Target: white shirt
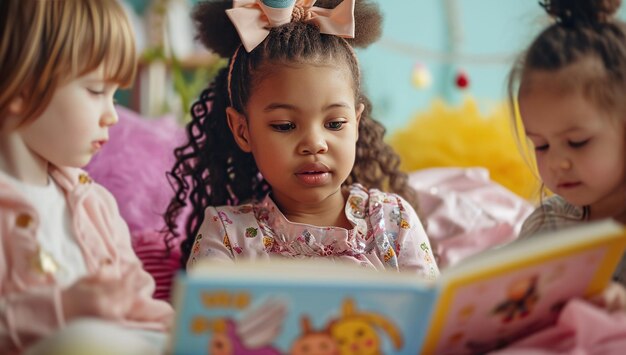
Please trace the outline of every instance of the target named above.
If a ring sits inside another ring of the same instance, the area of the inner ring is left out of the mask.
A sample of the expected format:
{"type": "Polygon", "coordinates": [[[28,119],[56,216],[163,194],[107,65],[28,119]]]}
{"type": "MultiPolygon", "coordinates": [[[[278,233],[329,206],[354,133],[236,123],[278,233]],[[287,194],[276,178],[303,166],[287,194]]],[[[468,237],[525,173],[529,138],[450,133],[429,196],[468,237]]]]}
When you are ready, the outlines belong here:
{"type": "Polygon", "coordinates": [[[62,190],[50,177],[48,186],[39,186],[25,183],[16,179],[11,179],[17,189],[23,193],[27,200],[34,205],[41,219],[37,234],[37,239],[44,254],[50,257],[59,269],[54,275],[60,285],[67,286],[73,283],[79,278],[87,274],[85,261],[79,245],[73,232],[71,216],[67,202],[62,190]]]}

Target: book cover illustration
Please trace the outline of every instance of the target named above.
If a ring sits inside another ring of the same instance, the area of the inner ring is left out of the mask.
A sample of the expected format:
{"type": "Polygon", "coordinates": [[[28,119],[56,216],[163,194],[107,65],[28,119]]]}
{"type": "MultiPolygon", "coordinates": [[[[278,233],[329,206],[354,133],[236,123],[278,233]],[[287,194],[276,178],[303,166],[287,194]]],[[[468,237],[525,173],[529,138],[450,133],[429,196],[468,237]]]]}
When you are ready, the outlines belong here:
{"type": "Polygon", "coordinates": [[[434,338],[427,346],[425,353],[452,354],[484,353],[490,350],[501,348],[554,322],[565,303],[575,295],[587,295],[599,291],[589,289],[599,286],[593,283],[601,271],[609,247],[605,245],[574,255],[569,255],[549,260],[540,260],[523,267],[519,266],[490,270],[488,274],[479,274],[472,278],[464,279],[455,284],[451,284],[441,299],[442,305],[433,323],[434,338]]]}
{"type": "Polygon", "coordinates": [[[552,324],[567,301],[573,298],[590,296],[601,292],[605,288],[626,248],[626,233],[624,227],[616,222],[604,221],[554,233],[550,236],[528,239],[479,254],[445,270],[436,282],[427,282],[413,274],[376,272],[358,266],[329,262],[294,260],[280,262],[221,264],[208,262],[177,278],[174,297],[177,314],[172,350],[174,354],[311,354],[314,350],[318,354],[475,354],[505,347],[512,342],[552,324]]]}
{"type": "Polygon", "coordinates": [[[246,287],[240,287],[215,284],[209,287],[187,279],[186,292],[180,299],[185,305],[177,316],[175,341],[173,348],[173,354],[203,354],[226,355],[236,354],[263,355],[286,354],[300,355],[309,354],[329,355],[350,354],[394,354],[417,353],[426,332],[437,290],[425,287],[422,292],[405,288],[380,288],[365,286],[318,285],[311,287],[307,285],[277,286],[262,284],[246,287]]]}

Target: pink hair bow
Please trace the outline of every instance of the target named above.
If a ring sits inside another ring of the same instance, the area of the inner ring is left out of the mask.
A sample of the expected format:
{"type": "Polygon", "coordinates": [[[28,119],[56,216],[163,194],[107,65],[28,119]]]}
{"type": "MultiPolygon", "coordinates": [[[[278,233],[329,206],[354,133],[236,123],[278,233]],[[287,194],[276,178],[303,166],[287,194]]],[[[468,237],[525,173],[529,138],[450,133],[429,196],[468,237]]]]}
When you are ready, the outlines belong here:
{"type": "Polygon", "coordinates": [[[268,36],[270,28],[275,27],[291,22],[294,9],[296,5],[305,11],[305,15],[300,21],[316,24],[322,33],[335,35],[346,38],[354,38],[354,0],[345,0],[333,9],[329,9],[313,6],[316,0],[293,0],[290,5],[280,8],[269,6],[265,3],[273,3],[268,0],[233,0],[233,8],[226,10],[228,16],[234,25],[240,37],[246,51],[250,52],[268,36]]]}

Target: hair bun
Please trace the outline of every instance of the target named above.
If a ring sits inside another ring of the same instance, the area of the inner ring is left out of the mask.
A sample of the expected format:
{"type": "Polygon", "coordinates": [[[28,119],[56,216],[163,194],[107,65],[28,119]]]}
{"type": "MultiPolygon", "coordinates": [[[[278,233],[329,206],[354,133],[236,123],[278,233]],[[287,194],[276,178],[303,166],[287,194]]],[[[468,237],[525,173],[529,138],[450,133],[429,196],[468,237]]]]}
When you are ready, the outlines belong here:
{"type": "Polygon", "coordinates": [[[214,0],[212,1],[201,1],[196,4],[192,13],[192,19],[194,20],[197,30],[197,37],[203,43],[205,47],[225,58],[231,57],[241,43],[239,36],[234,26],[226,14],[226,10],[232,8],[232,0],[214,0]]]}
{"type": "MultiPolygon", "coordinates": [[[[374,2],[370,0],[355,0],[354,16],[355,18],[355,33],[354,38],[346,38],[346,41],[354,47],[364,48],[376,42],[381,37],[382,33],[383,19],[378,5],[374,2]]],[[[317,0],[313,6],[331,9],[336,7],[343,1],[349,1],[347,0],[317,0]]]]}
{"type": "MultiPolygon", "coordinates": [[[[210,0],[198,2],[195,6],[191,16],[196,26],[199,40],[209,49],[221,56],[227,58],[231,56],[242,42],[234,26],[226,14],[226,10],[233,7],[232,0],[210,0]]],[[[354,12],[355,20],[355,37],[351,39],[346,39],[352,46],[364,48],[378,40],[382,32],[382,16],[377,4],[369,0],[356,0],[354,12]]],[[[342,0],[318,0],[314,6],[326,8],[335,8],[342,0]]],[[[295,10],[302,12],[302,8],[295,10]]],[[[298,18],[296,13],[296,20],[303,20],[298,18]]]]}
{"type": "Polygon", "coordinates": [[[621,0],[541,0],[540,4],[546,11],[550,15],[555,18],[560,23],[567,25],[592,24],[596,24],[609,22],[621,5],[621,0]]]}

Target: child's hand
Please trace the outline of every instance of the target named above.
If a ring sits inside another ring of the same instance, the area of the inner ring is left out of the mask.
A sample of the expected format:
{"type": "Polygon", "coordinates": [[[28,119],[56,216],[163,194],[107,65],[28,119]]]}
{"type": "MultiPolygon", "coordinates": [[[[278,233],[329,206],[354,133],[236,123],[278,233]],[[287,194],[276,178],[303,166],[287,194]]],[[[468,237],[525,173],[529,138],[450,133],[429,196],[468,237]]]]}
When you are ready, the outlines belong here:
{"type": "Polygon", "coordinates": [[[61,293],[63,308],[66,320],[70,320],[75,318],[94,317],[112,320],[118,320],[123,318],[132,307],[134,300],[132,286],[133,288],[133,277],[121,277],[112,275],[104,270],[99,270],[98,273],[81,278],[61,293]]]}
{"type": "Polygon", "coordinates": [[[626,288],[619,283],[615,282],[611,282],[600,294],[590,299],[591,302],[601,307],[605,308],[608,312],[622,311],[626,310],[626,288]]]}

